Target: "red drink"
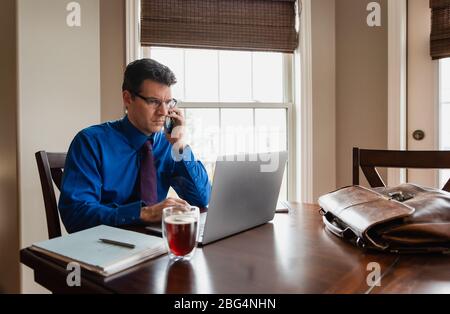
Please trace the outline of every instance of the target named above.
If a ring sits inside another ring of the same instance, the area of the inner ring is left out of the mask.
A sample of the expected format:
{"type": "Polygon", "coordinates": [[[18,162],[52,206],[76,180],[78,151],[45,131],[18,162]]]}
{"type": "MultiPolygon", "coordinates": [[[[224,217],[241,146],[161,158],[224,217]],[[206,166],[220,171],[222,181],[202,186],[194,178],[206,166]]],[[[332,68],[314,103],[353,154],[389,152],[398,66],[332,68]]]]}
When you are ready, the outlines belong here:
{"type": "Polygon", "coordinates": [[[196,244],[197,230],[197,221],[194,217],[186,215],[173,215],[165,218],[164,223],[165,223],[166,239],[170,250],[174,255],[179,256],[184,256],[190,253],[194,248],[196,244]]]}

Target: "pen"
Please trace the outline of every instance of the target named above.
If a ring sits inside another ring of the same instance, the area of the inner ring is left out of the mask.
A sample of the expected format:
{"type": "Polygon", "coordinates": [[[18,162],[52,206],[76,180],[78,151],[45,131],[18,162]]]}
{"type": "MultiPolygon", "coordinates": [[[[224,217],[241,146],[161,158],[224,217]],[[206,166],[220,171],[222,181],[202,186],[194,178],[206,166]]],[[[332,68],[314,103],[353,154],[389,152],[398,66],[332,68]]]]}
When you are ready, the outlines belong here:
{"type": "Polygon", "coordinates": [[[113,240],[107,239],[100,238],[102,239],[98,239],[102,242],[119,246],[130,248],[132,249],[135,248],[135,245],[133,244],[126,243],[113,240]]]}

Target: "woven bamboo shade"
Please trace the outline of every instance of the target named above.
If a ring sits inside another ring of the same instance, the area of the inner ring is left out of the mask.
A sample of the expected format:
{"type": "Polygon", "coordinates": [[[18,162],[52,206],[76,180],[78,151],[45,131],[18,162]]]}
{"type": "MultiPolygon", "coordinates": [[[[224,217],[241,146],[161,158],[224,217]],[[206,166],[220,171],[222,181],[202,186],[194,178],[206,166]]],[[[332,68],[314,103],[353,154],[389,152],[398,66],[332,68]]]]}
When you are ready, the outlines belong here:
{"type": "Polygon", "coordinates": [[[298,42],[298,35],[296,27],[297,0],[141,0],[141,45],[146,46],[155,46],[241,50],[260,51],[292,52],[296,49],[298,42]]]}
{"type": "Polygon", "coordinates": [[[430,0],[430,6],[432,10],[432,27],[430,39],[430,52],[433,60],[443,58],[450,57],[450,0],[430,0]]]}

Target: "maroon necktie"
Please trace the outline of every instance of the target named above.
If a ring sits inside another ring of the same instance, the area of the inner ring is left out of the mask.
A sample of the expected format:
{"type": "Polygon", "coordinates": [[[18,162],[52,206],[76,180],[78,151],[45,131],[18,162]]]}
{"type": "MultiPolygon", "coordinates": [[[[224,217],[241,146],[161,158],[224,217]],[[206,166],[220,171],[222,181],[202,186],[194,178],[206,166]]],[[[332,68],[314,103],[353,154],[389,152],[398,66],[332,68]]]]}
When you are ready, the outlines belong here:
{"type": "Polygon", "coordinates": [[[142,157],[140,171],[140,189],[141,199],[147,206],[152,205],[157,203],[157,190],[156,169],[154,163],[152,148],[152,144],[150,140],[147,140],[144,145],[142,149],[142,157]]]}

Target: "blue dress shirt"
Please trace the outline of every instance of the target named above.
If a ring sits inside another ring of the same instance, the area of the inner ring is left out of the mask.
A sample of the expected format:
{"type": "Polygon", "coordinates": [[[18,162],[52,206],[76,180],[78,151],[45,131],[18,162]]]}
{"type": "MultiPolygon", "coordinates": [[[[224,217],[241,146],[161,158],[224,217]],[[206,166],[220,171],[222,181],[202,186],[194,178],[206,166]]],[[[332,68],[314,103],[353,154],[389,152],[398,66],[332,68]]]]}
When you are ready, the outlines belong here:
{"type": "MultiPolygon", "coordinates": [[[[78,133],[71,143],[66,159],[59,203],[60,214],[67,231],[71,233],[102,224],[116,226],[128,224],[141,223],[140,212],[143,205],[140,199],[139,184],[139,173],[142,147],[149,138],[132,125],[127,116],[120,120],[86,128],[78,133]]],[[[172,158],[172,147],[162,131],[149,136],[153,141],[153,153],[157,175],[157,186],[158,202],[163,201],[167,196],[168,190],[171,185],[179,196],[193,206],[206,207],[209,201],[211,186],[205,169],[202,163],[196,160],[189,146],[184,149],[182,159],[172,158]]]]}

